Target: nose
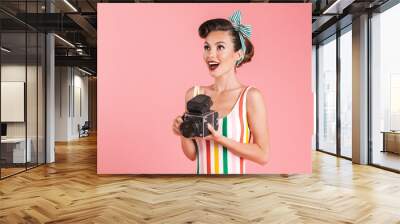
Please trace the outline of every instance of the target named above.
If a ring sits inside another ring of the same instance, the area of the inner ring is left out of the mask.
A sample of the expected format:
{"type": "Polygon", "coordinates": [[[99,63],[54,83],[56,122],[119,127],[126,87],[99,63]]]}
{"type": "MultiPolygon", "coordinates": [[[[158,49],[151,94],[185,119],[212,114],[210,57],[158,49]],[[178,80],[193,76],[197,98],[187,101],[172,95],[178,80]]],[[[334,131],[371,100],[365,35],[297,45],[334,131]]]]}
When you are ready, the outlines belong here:
{"type": "Polygon", "coordinates": [[[206,51],[206,55],[207,59],[215,59],[216,57],[216,49],[215,51],[212,47],[210,50],[206,51]]]}

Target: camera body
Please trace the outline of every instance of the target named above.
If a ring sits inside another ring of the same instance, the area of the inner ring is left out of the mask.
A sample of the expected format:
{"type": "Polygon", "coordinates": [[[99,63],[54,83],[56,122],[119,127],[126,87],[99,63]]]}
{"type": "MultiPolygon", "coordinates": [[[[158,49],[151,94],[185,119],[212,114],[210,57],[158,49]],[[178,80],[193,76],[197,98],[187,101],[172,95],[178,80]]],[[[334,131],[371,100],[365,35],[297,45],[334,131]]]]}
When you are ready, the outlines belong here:
{"type": "Polygon", "coordinates": [[[210,97],[204,94],[200,94],[191,99],[187,104],[187,111],[183,116],[183,121],[180,126],[180,130],[183,136],[187,138],[198,137],[204,137],[209,135],[212,133],[208,129],[207,124],[210,123],[216,131],[218,128],[218,112],[210,110],[213,103],[210,97]]]}

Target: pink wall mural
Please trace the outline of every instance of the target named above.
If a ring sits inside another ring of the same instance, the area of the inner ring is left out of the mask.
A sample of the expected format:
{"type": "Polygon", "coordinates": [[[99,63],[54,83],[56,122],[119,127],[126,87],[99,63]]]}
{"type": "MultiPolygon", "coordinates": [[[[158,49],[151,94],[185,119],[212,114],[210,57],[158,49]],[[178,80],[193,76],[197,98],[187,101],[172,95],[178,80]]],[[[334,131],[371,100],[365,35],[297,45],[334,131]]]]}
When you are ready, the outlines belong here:
{"type": "Polygon", "coordinates": [[[203,59],[203,48],[204,40],[198,36],[198,26],[208,19],[219,18],[227,18],[236,10],[241,10],[243,23],[252,25],[253,29],[251,40],[255,48],[255,54],[250,63],[245,64],[236,71],[241,82],[259,89],[263,94],[266,107],[269,133],[270,157],[267,165],[260,165],[250,161],[246,162],[246,173],[262,174],[271,173],[311,173],[311,149],[313,129],[313,102],[311,72],[311,4],[278,4],[252,3],[228,4],[224,3],[202,4],[154,4],[150,3],[136,4],[113,4],[103,3],[98,5],[98,140],[97,169],[99,174],[196,174],[196,161],[189,160],[182,152],[179,137],[173,134],[171,127],[173,119],[185,110],[185,91],[195,85],[208,85],[214,82],[203,59]]]}

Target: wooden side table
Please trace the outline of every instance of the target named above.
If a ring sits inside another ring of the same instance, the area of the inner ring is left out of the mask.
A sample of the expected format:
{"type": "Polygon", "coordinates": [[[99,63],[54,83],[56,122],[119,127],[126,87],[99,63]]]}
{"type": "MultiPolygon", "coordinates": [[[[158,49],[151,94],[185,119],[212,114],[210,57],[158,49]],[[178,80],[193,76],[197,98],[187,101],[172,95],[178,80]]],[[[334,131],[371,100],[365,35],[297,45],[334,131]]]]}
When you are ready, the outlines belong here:
{"type": "Polygon", "coordinates": [[[400,131],[384,131],[380,133],[383,133],[383,148],[382,152],[390,152],[398,154],[400,154],[400,131]]]}

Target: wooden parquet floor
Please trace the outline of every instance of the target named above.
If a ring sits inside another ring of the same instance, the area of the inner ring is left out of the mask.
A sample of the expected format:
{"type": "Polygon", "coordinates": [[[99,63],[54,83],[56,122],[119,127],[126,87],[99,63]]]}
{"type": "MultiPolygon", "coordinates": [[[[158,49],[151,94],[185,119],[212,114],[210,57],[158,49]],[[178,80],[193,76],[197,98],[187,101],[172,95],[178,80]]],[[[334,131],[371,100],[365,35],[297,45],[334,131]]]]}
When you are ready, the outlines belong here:
{"type": "Polygon", "coordinates": [[[241,177],[220,177],[174,176],[96,175],[96,137],[91,137],[66,144],[56,144],[56,163],[39,167],[1,181],[0,182],[0,223],[372,223],[400,223],[400,175],[368,166],[353,165],[350,161],[317,152],[313,153],[313,175],[252,175],[241,177]]]}

